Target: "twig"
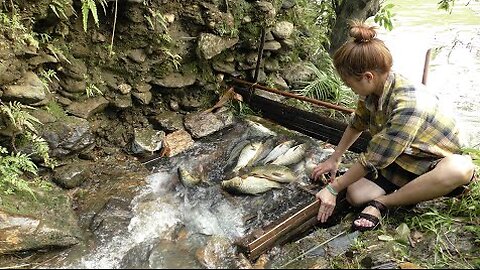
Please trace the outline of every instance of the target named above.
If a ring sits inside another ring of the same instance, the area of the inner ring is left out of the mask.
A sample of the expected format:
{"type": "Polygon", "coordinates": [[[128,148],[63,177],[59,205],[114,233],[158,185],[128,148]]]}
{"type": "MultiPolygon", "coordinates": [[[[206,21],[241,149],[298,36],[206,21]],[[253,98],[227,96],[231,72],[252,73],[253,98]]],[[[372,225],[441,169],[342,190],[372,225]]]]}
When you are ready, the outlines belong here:
{"type": "Polygon", "coordinates": [[[448,242],[455,250],[460,257],[461,258],[465,261],[465,263],[471,268],[475,268],[470,264],[468,262],[453,243],[452,243],[447,235],[447,233],[444,233],[444,235],[448,242]]]}
{"type": "Polygon", "coordinates": [[[23,267],[28,267],[32,265],[30,264],[23,264],[19,265],[11,266],[4,267],[0,267],[0,269],[17,269],[23,267]]]}
{"type": "Polygon", "coordinates": [[[343,231],[329,239],[314,247],[308,250],[304,253],[296,257],[280,267],[280,268],[284,268],[285,267],[296,260],[301,258],[311,252],[324,245],[341,236],[347,232],[345,229],[344,231],[343,231]]]}
{"type": "Polygon", "coordinates": [[[116,24],[117,19],[118,5],[118,0],[116,0],[115,3],[115,8],[114,23],[113,28],[111,41],[110,48],[110,56],[112,55],[113,47],[114,38],[115,34],[116,24]]]}

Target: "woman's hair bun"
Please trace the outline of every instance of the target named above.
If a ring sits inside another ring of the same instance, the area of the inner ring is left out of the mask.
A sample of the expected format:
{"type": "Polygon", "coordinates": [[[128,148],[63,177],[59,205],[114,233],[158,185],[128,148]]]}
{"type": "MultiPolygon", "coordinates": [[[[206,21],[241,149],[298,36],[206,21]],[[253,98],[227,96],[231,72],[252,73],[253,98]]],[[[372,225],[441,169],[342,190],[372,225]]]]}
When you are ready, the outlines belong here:
{"type": "Polygon", "coordinates": [[[374,26],[370,26],[361,21],[360,21],[355,20],[350,22],[350,27],[349,35],[355,39],[353,40],[357,43],[365,43],[370,41],[376,37],[376,30],[375,32],[376,27],[374,26]]]}

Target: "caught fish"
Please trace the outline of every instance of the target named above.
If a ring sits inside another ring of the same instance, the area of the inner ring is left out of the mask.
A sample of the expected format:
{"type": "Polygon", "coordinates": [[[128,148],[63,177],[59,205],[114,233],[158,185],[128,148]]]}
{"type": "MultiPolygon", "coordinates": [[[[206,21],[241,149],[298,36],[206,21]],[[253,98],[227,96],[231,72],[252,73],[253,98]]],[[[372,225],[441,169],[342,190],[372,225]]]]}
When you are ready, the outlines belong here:
{"type": "Polygon", "coordinates": [[[282,183],[289,183],[294,181],[297,179],[297,175],[289,168],[285,166],[281,165],[271,164],[266,164],[268,165],[254,167],[250,172],[249,175],[253,175],[262,177],[271,180],[282,183]]]}
{"type": "Polygon", "coordinates": [[[250,120],[246,120],[249,125],[250,126],[259,131],[262,133],[274,136],[278,134],[277,133],[269,129],[263,125],[259,123],[250,120]]]}
{"type": "Polygon", "coordinates": [[[221,181],[221,187],[229,192],[240,193],[256,195],[257,194],[263,193],[272,189],[278,189],[282,187],[280,183],[266,179],[266,178],[255,176],[247,176],[244,178],[238,176],[228,180],[221,181]]]}
{"type": "Polygon", "coordinates": [[[263,143],[261,142],[252,142],[248,144],[247,144],[242,150],[240,154],[236,165],[233,170],[235,172],[239,171],[240,169],[244,167],[249,166],[255,161],[262,152],[263,148],[263,143]]]}
{"type": "Polygon", "coordinates": [[[293,147],[289,149],[284,153],[275,159],[271,164],[284,165],[286,166],[300,162],[303,158],[307,149],[307,145],[308,144],[304,143],[293,147]]]}
{"type": "Polygon", "coordinates": [[[281,155],[285,153],[287,151],[294,145],[295,141],[293,140],[289,140],[284,142],[283,142],[278,145],[273,149],[270,152],[262,161],[263,164],[266,164],[273,161],[281,155]]]}
{"type": "Polygon", "coordinates": [[[195,186],[201,182],[202,180],[198,177],[193,176],[191,173],[184,168],[180,166],[178,168],[179,177],[183,185],[187,187],[191,187],[195,186]]]}

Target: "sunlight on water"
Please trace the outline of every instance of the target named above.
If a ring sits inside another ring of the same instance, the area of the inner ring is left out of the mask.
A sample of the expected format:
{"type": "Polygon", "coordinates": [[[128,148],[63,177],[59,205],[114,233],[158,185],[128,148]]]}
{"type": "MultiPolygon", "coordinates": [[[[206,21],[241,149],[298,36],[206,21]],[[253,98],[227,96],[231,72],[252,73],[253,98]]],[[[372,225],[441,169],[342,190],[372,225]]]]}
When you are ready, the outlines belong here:
{"type": "MultiPolygon", "coordinates": [[[[445,108],[449,107],[459,124],[466,145],[473,146],[480,143],[480,94],[479,90],[480,84],[480,2],[472,1],[457,1],[451,14],[442,10],[437,10],[437,0],[418,1],[403,0],[399,1],[386,1],[395,5],[392,11],[396,14],[394,18],[394,28],[391,32],[379,27],[379,38],[385,41],[393,56],[394,60],[393,69],[415,82],[421,82],[423,74],[426,53],[429,48],[436,48],[432,53],[428,71],[426,85],[438,94],[439,98],[444,101],[445,108]]],[[[373,23],[373,19],[367,22],[373,23]]]]}

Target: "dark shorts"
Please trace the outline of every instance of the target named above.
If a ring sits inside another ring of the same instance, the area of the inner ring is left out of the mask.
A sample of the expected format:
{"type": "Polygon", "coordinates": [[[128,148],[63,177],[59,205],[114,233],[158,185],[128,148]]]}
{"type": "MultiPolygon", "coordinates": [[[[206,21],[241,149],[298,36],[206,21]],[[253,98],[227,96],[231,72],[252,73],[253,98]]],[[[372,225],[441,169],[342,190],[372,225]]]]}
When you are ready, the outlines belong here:
{"type": "MultiPolygon", "coordinates": [[[[371,174],[366,174],[365,178],[371,181],[380,187],[388,194],[394,192],[401,187],[386,178],[380,173],[378,173],[378,177],[372,181],[373,178],[371,174]]],[[[404,169],[395,163],[393,163],[384,169],[389,171],[393,174],[401,177],[409,182],[418,177],[419,175],[415,174],[404,169]]],[[[445,196],[449,197],[453,197],[461,195],[469,191],[468,184],[458,187],[451,192],[445,196]]],[[[435,167],[441,159],[433,161],[431,167],[430,165],[429,171],[435,168],[435,167]]],[[[476,172],[474,172],[471,179],[469,183],[471,183],[475,178],[476,172]]]]}
{"type": "MultiPolygon", "coordinates": [[[[374,180],[372,174],[368,174],[364,177],[371,181],[383,189],[386,193],[387,194],[391,193],[400,188],[401,187],[397,185],[392,182],[386,178],[380,173],[378,173],[378,177],[374,180]]],[[[415,174],[404,169],[395,163],[392,163],[392,164],[386,167],[385,170],[390,170],[393,175],[397,175],[402,176],[402,178],[408,180],[406,181],[411,181],[417,177],[419,176],[415,174]]]]}

